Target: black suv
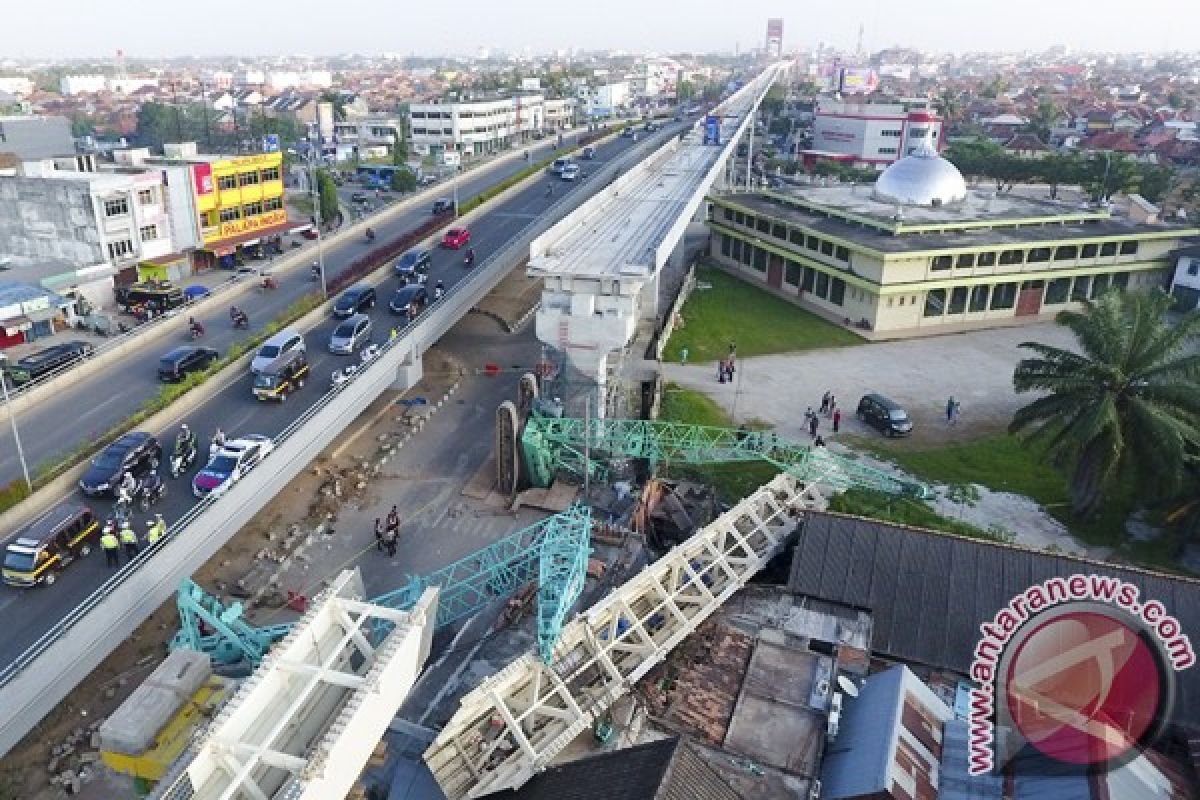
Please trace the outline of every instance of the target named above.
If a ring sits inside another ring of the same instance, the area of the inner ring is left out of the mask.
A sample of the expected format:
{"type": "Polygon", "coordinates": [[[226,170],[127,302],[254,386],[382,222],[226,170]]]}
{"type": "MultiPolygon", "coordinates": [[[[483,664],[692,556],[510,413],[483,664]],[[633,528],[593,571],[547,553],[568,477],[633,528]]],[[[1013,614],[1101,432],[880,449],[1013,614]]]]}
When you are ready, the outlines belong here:
{"type": "Polygon", "coordinates": [[[875,428],[888,437],[908,436],[913,431],[913,424],[906,411],[892,400],[879,394],[872,393],[863,396],[860,400],[856,412],[858,419],[875,428]]]}
{"type": "Polygon", "coordinates": [[[174,382],[183,380],[188,373],[205,370],[219,358],[219,352],[212,348],[196,346],[180,346],[161,356],[157,372],[159,379],[165,382],[174,382]]]}
{"type": "Polygon", "coordinates": [[[389,304],[389,308],[392,313],[406,315],[411,319],[420,314],[428,302],[428,295],[426,289],[418,285],[409,285],[397,290],[389,304]]]}
{"type": "Polygon", "coordinates": [[[90,356],[96,350],[91,343],[77,340],[54,345],[22,358],[4,370],[13,386],[19,386],[39,379],[63,366],[90,356]]]}
{"type": "Polygon", "coordinates": [[[162,456],[162,448],[156,437],[144,432],[132,432],[124,435],[104,449],[91,463],[79,482],[81,490],[88,495],[114,494],[122,479],[125,472],[132,472],[135,478],[139,478],[157,468],[162,456]]]}
{"type": "Polygon", "coordinates": [[[453,204],[451,200],[445,198],[441,198],[434,201],[432,209],[432,214],[437,215],[452,212],[453,210],[453,204]]]}
{"type": "Polygon", "coordinates": [[[394,265],[396,275],[404,277],[411,282],[415,282],[419,276],[427,273],[431,265],[431,253],[428,249],[420,248],[414,248],[401,255],[394,265]]]}
{"type": "Polygon", "coordinates": [[[347,288],[338,299],[333,308],[333,316],[342,319],[348,318],[357,313],[364,313],[370,310],[376,304],[376,291],[373,287],[362,285],[347,288]]]}

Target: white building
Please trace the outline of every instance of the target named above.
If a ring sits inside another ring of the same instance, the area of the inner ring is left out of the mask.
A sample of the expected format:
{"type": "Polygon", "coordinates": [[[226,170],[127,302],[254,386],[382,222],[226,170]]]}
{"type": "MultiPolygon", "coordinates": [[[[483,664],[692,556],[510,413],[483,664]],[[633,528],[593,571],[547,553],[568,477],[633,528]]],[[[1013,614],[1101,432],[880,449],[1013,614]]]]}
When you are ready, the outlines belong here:
{"type": "Polygon", "coordinates": [[[105,88],[109,91],[120,94],[131,94],[142,88],[149,87],[156,87],[160,84],[157,79],[149,77],[125,77],[123,78],[110,78],[106,81],[105,88]]]}
{"type": "Polygon", "coordinates": [[[1200,244],[1189,247],[1183,248],[1176,252],[1176,262],[1171,284],[1171,293],[1175,300],[1177,309],[1183,311],[1200,309],[1200,244]]]}
{"type": "Polygon", "coordinates": [[[244,69],[235,73],[234,78],[234,84],[240,86],[263,86],[266,82],[266,75],[262,70],[248,69],[244,69]]]}
{"type": "Polygon", "coordinates": [[[545,99],[544,104],[544,124],[547,129],[565,129],[574,127],[577,102],[573,96],[553,99],[545,99]]]}
{"type": "Polygon", "coordinates": [[[105,90],[107,78],[103,75],[64,75],[60,80],[60,93],[67,96],[83,93],[91,93],[105,90]]]}
{"type": "Polygon", "coordinates": [[[33,90],[33,83],[31,79],[24,77],[0,77],[0,92],[20,96],[29,95],[33,90]]]}
{"type": "Polygon", "coordinates": [[[578,110],[581,115],[587,118],[608,117],[627,107],[631,101],[630,83],[624,81],[580,88],[578,98],[578,110]]]}
{"type": "MultiPolygon", "coordinates": [[[[410,139],[414,153],[437,155],[447,151],[457,151],[464,157],[478,156],[523,142],[532,133],[548,127],[544,96],[538,92],[499,97],[494,96],[454,102],[417,103],[410,105],[410,139]]],[[[563,106],[556,104],[556,114],[561,118],[563,106]]]]}
{"type": "Polygon", "coordinates": [[[890,104],[854,104],[819,98],[815,112],[811,149],[801,151],[807,165],[822,158],[882,168],[914,152],[922,142],[929,141],[940,149],[942,145],[942,121],[929,107],[928,101],[923,99],[890,104]]]}
{"type": "Polygon", "coordinates": [[[334,123],[334,135],[339,146],[346,146],[358,149],[359,156],[384,156],[391,153],[396,137],[400,135],[403,129],[402,119],[398,116],[383,114],[368,114],[363,116],[349,116],[346,120],[334,123]]]}

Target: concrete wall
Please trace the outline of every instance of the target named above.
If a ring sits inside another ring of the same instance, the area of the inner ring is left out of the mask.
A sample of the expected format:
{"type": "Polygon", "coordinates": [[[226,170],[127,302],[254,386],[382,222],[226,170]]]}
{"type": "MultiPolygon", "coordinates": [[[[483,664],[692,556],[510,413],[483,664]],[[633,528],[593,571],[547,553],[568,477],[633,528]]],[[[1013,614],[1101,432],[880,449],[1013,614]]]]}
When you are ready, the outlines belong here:
{"type": "Polygon", "coordinates": [[[40,260],[64,262],[81,266],[103,263],[108,260],[92,203],[90,189],[87,183],[24,177],[0,177],[0,254],[40,260]]]}
{"type": "Polygon", "coordinates": [[[33,117],[8,117],[0,117],[0,152],[15,153],[23,160],[30,160],[71,154],[75,152],[69,119],[61,116],[33,117]]]}

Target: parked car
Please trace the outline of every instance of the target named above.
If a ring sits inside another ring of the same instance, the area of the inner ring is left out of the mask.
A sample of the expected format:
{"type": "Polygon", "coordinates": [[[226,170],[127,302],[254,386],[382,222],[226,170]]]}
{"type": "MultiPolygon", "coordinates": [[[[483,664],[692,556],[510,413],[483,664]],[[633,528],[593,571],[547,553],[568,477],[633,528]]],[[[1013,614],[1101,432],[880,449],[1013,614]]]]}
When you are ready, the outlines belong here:
{"type": "Polygon", "coordinates": [[[906,411],[899,405],[887,397],[874,393],[862,396],[855,413],[858,419],[875,428],[888,437],[908,436],[913,431],[913,424],[906,411]]]}
{"type": "Polygon", "coordinates": [[[432,209],[432,214],[437,215],[452,212],[454,207],[452,200],[445,198],[439,198],[434,201],[432,209]]]}
{"type": "Polygon", "coordinates": [[[339,354],[351,354],[361,345],[369,341],[372,327],[370,318],[365,314],[356,314],[339,324],[331,334],[329,348],[331,352],[339,354]]]}
{"type": "Polygon", "coordinates": [[[459,249],[469,243],[470,239],[470,233],[468,229],[455,227],[448,230],[444,235],[441,241],[441,246],[452,249],[459,249]]]}
{"type": "Polygon", "coordinates": [[[116,487],[120,485],[124,473],[131,472],[138,479],[157,468],[162,456],[162,447],[154,436],[145,432],[135,431],[124,435],[102,450],[93,460],[79,482],[80,489],[88,496],[115,494],[116,487]]]}
{"type": "Polygon", "coordinates": [[[206,369],[218,360],[219,352],[214,348],[195,346],[180,346],[163,355],[160,359],[157,373],[160,380],[166,382],[175,382],[183,380],[188,373],[202,371],[206,369]]]}
{"type": "Polygon", "coordinates": [[[425,288],[419,285],[408,285],[397,290],[389,304],[389,310],[393,313],[407,315],[410,319],[418,316],[428,303],[428,294],[425,288]]]}
{"type": "Polygon", "coordinates": [[[251,373],[257,373],[266,369],[279,358],[296,349],[304,351],[306,347],[303,337],[297,330],[289,328],[281,331],[265,341],[251,363],[251,373]]]}
{"type": "Polygon", "coordinates": [[[333,308],[333,315],[338,318],[345,319],[359,313],[368,311],[376,305],[376,291],[374,287],[363,285],[356,285],[345,290],[338,299],[333,308]]]}
{"type": "Polygon", "coordinates": [[[50,510],[21,530],[7,543],[3,566],[3,582],[14,587],[27,588],[41,584],[48,586],[54,583],[59,572],[79,557],[87,556],[96,544],[100,533],[100,526],[89,507],[77,505],[64,505],[50,510]]]}
{"type": "Polygon", "coordinates": [[[67,365],[91,355],[95,349],[91,343],[85,341],[77,340],[58,344],[36,352],[18,360],[13,365],[3,368],[13,386],[20,386],[39,379],[67,365]]]}
{"type": "Polygon", "coordinates": [[[426,275],[431,267],[432,253],[426,248],[415,248],[402,254],[395,264],[394,269],[396,275],[406,278],[410,282],[421,282],[421,276],[426,275]]]}
{"type": "Polygon", "coordinates": [[[205,467],[193,478],[193,492],[196,497],[203,498],[222,494],[263,460],[274,449],[274,443],[268,436],[252,434],[227,441],[223,447],[213,456],[205,467]]]}

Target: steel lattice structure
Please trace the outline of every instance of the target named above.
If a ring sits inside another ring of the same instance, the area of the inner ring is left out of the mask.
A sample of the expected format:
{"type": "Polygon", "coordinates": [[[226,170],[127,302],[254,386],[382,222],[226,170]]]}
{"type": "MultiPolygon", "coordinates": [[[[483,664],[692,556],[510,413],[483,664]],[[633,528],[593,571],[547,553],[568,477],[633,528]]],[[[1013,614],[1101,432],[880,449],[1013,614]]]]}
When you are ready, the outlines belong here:
{"type": "Polygon", "coordinates": [[[522,445],[533,482],[548,486],[558,468],[581,476],[586,466],[594,472],[599,459],[622,458],[645,458],[654,465],[675,463],[686,464],[765,461],[802,481],[820,480],[824,486],[838,492],[851,488],[868,488],[888,493],[925,497],[929,491],[919,483],[902,481],[888,474],[822,448],[788,442],[769,432],[643,420],[558,418],[536,416],[529,417],[522,434],[522,445]]]}
{"type": "MultiPolygon", "coordinates": [[[[428,587],[440,588],[436,625],[440,627],[468,617],[502,597],[509,596],[532,580],[538,580],[538,636],[540,648],[548,658],[566,617],[582,589],[590,547],[591,510],[587,506],[577,505],[518,531],[427,576],[411,576],[405,586],[372,599],[371,604],[401,610],[410,610],[428,587]]],[[[205,652],[221,663],[251,662],[256,665],[274,642],[284,637],[292,627],[288,624],[257,628],[244,621],[242,605],[236,602],[227,606],[190,580],[183,581],[177,597],[181,626],[171,645],[205,652]]],[[[374,633],[381,639],[389,626],[382,624],[374,633]]]]}

